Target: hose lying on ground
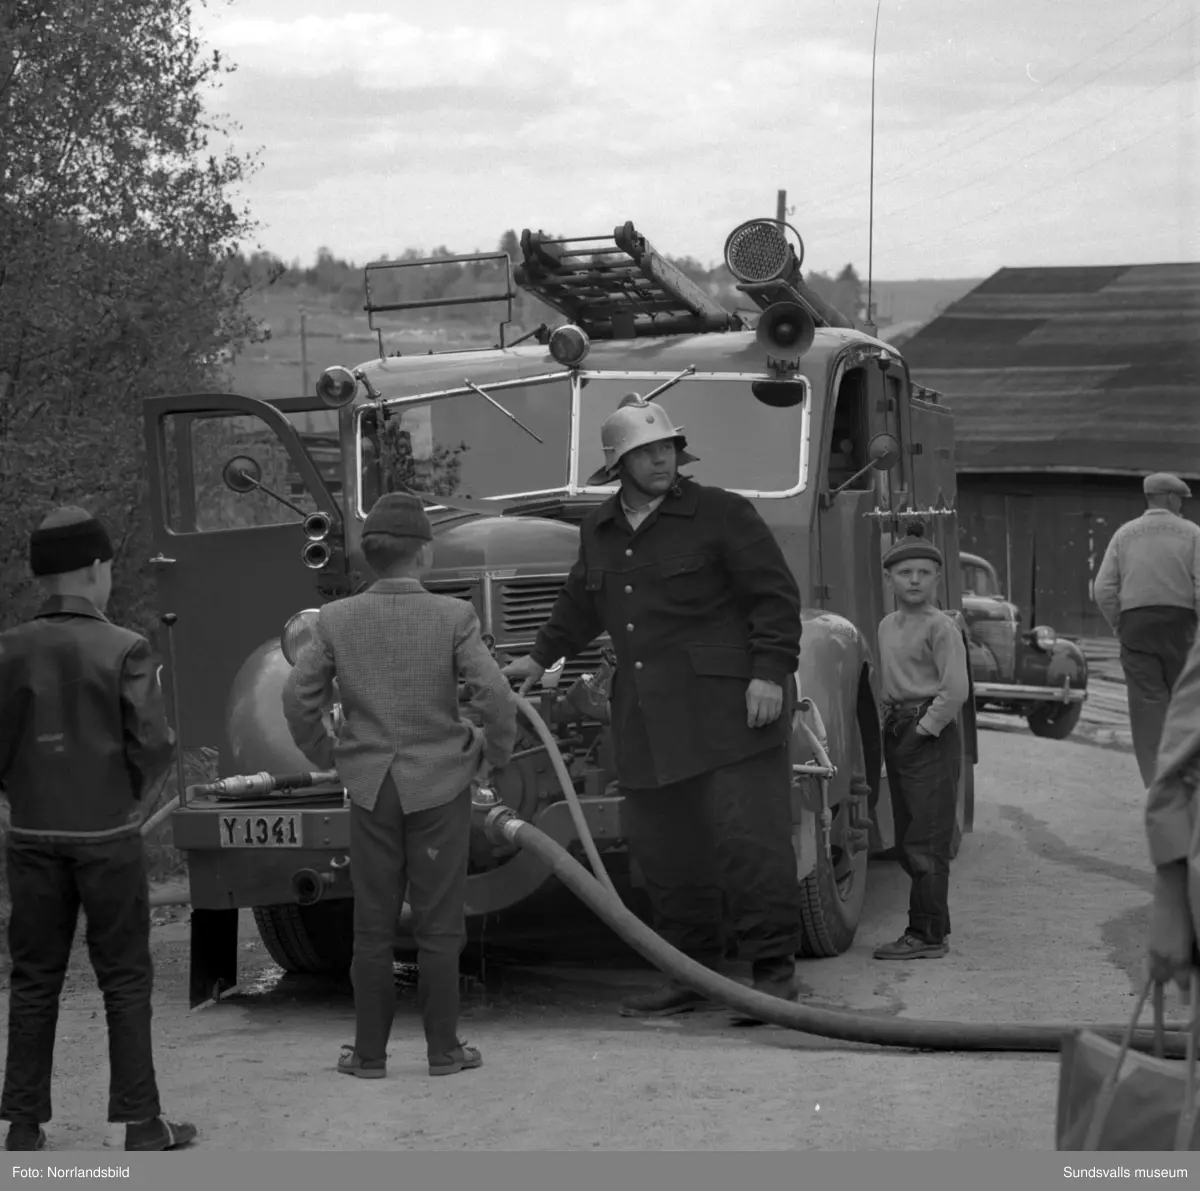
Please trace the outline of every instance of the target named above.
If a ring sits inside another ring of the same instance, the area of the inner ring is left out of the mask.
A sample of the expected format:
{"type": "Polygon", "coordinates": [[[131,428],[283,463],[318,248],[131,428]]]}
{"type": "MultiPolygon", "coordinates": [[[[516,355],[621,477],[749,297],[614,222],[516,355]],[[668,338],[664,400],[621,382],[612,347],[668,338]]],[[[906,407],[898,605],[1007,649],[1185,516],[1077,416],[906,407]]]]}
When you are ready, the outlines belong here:
{"type": "MultiPolygon", "coordinates": [[[[895,1047],[958,1052],[979,1051],[1058,1052],[1064,1036],[1083,1027],[1119,1043],[1128,1031],[1128,1025],[1081,1025],[1074,1023],[1002,1023],[984,1024],[876,1017],[872,1015],[819,1009],[755,991],[696,962],[667,943],[623,905],[601,861],[555,740],[536,709],[519,695],[516,702],[548,749],[583,846],[598,876],[593,876],[553,839],[503,806],[492,809],[487,818],[487,833],[497,843],[504,839],[537,856],[554,874],[628,944],[663,973],[716,1001],[764,1022],[826,1038],[895,1047]]],[[[1186,1055],[1187,1026],[1169,1025],[1159,1039],[1163,1054],[1173,1058],[1186,1055]]],[[[1145,1052],[1155,1049],[1154,1030],[1136,1030],[1131,1047],[1145,1052]]]]}

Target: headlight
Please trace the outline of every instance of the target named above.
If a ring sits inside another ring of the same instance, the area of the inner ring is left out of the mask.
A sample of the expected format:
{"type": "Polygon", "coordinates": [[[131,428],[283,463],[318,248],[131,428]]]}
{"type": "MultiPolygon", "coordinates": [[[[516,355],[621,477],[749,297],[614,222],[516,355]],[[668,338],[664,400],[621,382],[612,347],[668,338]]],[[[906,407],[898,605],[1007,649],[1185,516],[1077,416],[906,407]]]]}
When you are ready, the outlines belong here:
{"type": "Polygon", "coordinates": [[[1032,631],[1032,635],[1034,643],[1038,648],[1048,651],[1054,646],[1057,640],[1057,634],[1055,630],[1047,626],[1036,626],[1032,631]]]}
{"type": "Polygon", "coordinates": [[[281,635],[281,650],[289,665],[294,665],[302,650],[310,643],[314,636],[319,613],[319,609],[305,609],[288,620],[281,635]]]}
{"type": "Polygon", "coordinates": [[[326,369],[319,378],[316,385],[316,394],[328,408],[338,409],[348,404],[355,398],[358,381],[354,374],[349,369],[339,366],[335,366],[326,369]]]}
{"type": "Polygon", "coordinates": [[[557,328],[550,336],[548,346],[550,353],[560,364],[570,367],[578,366],[587,355],[590,349],[590,340],[586,333],[580,328],[571,324],[566,324],[557,328]]]}

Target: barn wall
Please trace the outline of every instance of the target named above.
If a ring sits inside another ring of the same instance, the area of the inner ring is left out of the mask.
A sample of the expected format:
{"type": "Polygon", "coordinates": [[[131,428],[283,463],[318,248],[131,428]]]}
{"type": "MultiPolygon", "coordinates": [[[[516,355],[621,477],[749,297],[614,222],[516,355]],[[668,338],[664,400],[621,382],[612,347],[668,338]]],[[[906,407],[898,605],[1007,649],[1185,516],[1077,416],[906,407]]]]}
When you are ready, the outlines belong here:
{"type": "MultiPolygon", "coordinates": [[[[1041,622],[1069,635],[1108,636],[1110,631],[1091,598],[1091,583],[1113,532],[1123,523],[1139,515],[1146,508],[1138,478],[1019,475],[986,475],[959,473],[957,503],[961,549],[982,555],[995,566],[1006,594],[1021,607],[1027,628],[1041,622]]],[[[1184,516],[1194,521],[1200,520],[1200,499],[1194,499],[1184,508],[1184,516]]]]}

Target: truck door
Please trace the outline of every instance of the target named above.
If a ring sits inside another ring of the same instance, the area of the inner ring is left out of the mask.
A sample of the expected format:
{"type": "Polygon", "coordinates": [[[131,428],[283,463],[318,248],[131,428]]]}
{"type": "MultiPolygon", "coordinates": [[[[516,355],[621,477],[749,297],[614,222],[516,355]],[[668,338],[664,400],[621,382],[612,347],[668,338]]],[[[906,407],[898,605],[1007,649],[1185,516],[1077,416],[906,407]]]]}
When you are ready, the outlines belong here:
{"type": "Polygon", "coordinates": [[[863,628],[874,648],[874,627],[882,616],[882,582],[879,521],[866,515],[876,506],[876,473],[872,470],[852,479],[868,462],[867,445],[872,433],[869,378],[870,365],[846,366],[837,378],[833,408],[825,415],[817,459],[820,479],[818,510],[820,578],[813,598],[822,607],[845,617],[863,628]],[[834,496],[835,491],[849,480],[849,486],[834,496]]]}
{"type": "MultiPolygon", "coordinates": [[[[208,746],[221,752],[224,772],[226,702],[236,673],[253,651],[279,635],[287,619],[297,611],[320,604],[313,573],[302,561],[304,514],[321,509],[340,523],[341,515],[327,481],[305,449],[297,429],[328,447],[337,441],[337,415],[313,398],[266,403],[230,393],[151,398],[144,403],[150,509],[159,612],[178,616],[171,636],[182,715],[170,710],[184,747],[208,746]],[[296,512],[260,492],[236,493],[223,483],[224,465],[235,456],[251,456],[261,468],[263,483],[302,511],[296,512]]],[[[169,672],[163,676],[169,705],[173,703],[169,672]]],[[[324,465],[331,478],[339,468],[335,458],[324,465]]],[[[165,640],[159,640],[164,662],[169,658],[165,640]]]]}

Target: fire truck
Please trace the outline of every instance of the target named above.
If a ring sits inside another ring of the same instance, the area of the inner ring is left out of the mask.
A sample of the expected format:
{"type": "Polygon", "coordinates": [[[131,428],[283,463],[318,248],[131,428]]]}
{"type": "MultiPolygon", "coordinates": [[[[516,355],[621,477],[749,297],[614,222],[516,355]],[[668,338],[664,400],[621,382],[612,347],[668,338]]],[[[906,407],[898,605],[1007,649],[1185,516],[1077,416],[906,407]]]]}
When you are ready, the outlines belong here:
{"type": "MultiPolygon", "coordinates": [[[[236,984],[238,911],[250,908],[269,955],[291,973],[345,970],[353,949],[347,794],[333,773],[315,775],[291,740],[282,714],[281,691],[322,602],[349,596],[374,580],[358,546],[365,515],[382,492],[407,489],[426,499],[435,534],[435,557],[426,588],[471,602],[500,664],[529,651],[577,555],[579,522],[615,490],[586,483],[600,461],[600,424],[631,391],[663,404],[700,459],[687,474],[748,496],[772,529],[800,585],[804,609],[798,688],[793,808],[796,879],[802,891],[804,954],[832,958],[852,945],[863,907],[869,858],[892,847],[875,660],[877,624],[893,606],[880,559],[909,519],[920,519],[945,556],[940,606],[961,619],[952,415],[936,394],[914,384],[901,353],[822,300],[802,278],[803,241],[791,225],[759,218],[733,229],[723,255],[750,314],[730,310],[659,254],[630,222],[605,235],[562,239],[525,230],[517,262],[504,253],[374,263],[366,268],[366,309],[379,356],[353,367],[326,367],[312,397],[267,401],[230,393],[154,397],[144,403],[160,610],[167,625],[165,688],[182,747],[215,749],[220,780],[190,787],[173,816],[173,844],[186,855],[190,890],[193,1005],[236,984]],[[378,318],[432,305],[507,302],[496,344],[481,348],[387,354],[378,318]],[[381,274],[448,263],[492,268],[504,291],[437,299],[379,300],[381,274]],[[534,295],[563,319],[505,342],[520,289],[534,295]],[[318,460],[304,443],[335,434],[341,451],[318,460]],[[831,773],[813,778],[813,733],[824,745],[831,773]]],[[[612,762],[602,685],[612,658],[601,639],[548,671],[538,692],[602,863],[635,891],[612,762]]],[[[543,742],[524,723],[511,764],[492,778],[498,799],[564,846],[578,851],[580,834],[543,742]]],[[[481,830],[471,844],[468,920],[489,922],[544,892],[551,872],[531,854],[493,844],[481,830]]],[[[975,737],[967,700],[957,839],[972,826],[975,737]]],[[[405,908],[397,925],[398,954],[412,946],[405,908]]]]}

